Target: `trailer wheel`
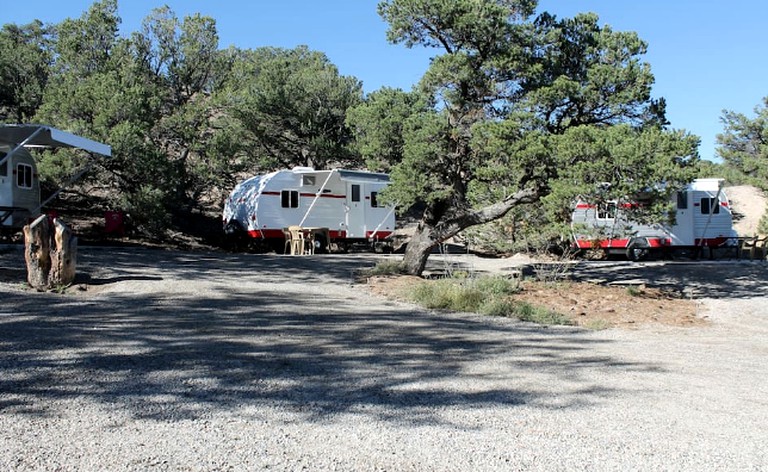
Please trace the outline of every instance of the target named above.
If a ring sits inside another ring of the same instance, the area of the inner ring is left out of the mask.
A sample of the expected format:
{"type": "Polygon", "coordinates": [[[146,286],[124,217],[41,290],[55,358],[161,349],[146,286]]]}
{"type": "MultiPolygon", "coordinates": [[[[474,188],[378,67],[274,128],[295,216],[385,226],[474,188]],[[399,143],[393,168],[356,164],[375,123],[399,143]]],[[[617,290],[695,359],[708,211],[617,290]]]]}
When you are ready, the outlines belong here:
{"type": "Polygon", "coordinates": [[[316,234],[314,241],[315,249],[315,253],[323,254],[328,252],[328,242],[323,234],[316,234]]]}
{"type": "Polygon", "coordinates": [[[626,253],[627,259],[634,262],[639,261],[645,259],[648,255],[649,249],[644,241],[639,241],[633,240],[627,247],[626,253]]]}

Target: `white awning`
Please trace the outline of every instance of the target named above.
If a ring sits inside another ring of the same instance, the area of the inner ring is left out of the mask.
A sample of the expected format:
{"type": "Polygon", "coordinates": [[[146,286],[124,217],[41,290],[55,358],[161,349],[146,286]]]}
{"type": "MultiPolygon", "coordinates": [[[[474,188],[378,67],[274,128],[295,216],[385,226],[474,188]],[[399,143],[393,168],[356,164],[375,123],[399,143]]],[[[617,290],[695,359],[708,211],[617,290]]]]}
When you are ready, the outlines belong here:
{"type": "Polygon", "coordinates": [[[86,151],[108,157],[111,157],[111,146],[79,136],[54,128],[48,126],[28,124],[23,125],[17,124],[10,124],[8,125],[0,125],[0,142],[26,147],[40,147],[49,148],[64,147],[82,149],[86,151]]]}

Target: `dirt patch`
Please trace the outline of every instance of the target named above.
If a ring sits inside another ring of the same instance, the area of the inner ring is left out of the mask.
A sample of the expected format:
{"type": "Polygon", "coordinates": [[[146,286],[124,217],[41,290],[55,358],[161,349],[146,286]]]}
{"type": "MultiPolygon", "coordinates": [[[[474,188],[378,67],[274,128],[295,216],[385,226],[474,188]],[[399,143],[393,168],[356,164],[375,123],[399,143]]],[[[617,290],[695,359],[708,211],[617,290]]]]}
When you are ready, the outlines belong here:
{"type": "MultiPolygon", "coordinates": [[[[697,316],[698,303],[659,289],[642,286],[618,287],[582,282],[570,282],[548,283],[527,281],[521,284],[521,292],[510,296],[515,300],[550,309],[567,317],[576,325],[599,329],[612,327],[629,328],[652,324],[681,327],[690,326],[700,326],[707,323],[706,319],[697,316]]],[[[403,301],[408,301],[408,293],[415,285],[431,281],[411,276],[381,276],[368,279],[368,289],[373,293],[383,297],[403,301]]]]}
{"type": "Polygon", "coordinates": [[[767,202],[765,194],[760,190],[755,187],[747,185],[726,187],[726,191],[732,206],[734,223],[734,228],[739,236],[751,236],[758,233],[759,222],[766,210],[767,202]]]}
{"type": "Polygon", "coordinates": [[[565,282],[556,284],[525,283],[520,294],[515,295],[516,299],[548,308],[567,316],[576,324],[582,326],[598,327],[604,324],[608,327],[634,327],[646,324],[659,324],[671,326],[692,326],[706,324],[705,320],[697,316],[697,303],[692,300],[677,298],[671,294],[658,289],[641,286],[617,287],[578,282],[565,282]]]}

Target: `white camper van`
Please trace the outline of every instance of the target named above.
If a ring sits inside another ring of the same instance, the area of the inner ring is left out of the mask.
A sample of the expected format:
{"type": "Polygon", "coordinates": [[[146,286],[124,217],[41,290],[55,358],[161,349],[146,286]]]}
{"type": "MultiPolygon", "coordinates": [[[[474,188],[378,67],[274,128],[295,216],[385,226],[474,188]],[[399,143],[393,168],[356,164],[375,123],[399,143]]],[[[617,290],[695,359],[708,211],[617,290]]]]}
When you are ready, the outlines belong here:
{"type": "Polygon", "coordinates": [[[695,179],[685,188],[677,193],[675,202],[676,218],[673,225],[659,223],[653,224],[639,224],[628,219],[622,208],[633,203],[619,204],[613,201],[598,205],[585,201],[578,201],[573,211],[571,222],[576,247],[580,249],[603,249],[606,253],[623,254],[633,260],[644,257],[651,251],[656,251],[680,249],[715,248],[735,244],[737,235],[733,227],[732,215],[730,203],[723,188],[724,179],[695,179]]]}
{"type": "Polygon", "coordinates": [[[111,156],[111,148],[106,145],[50,127],[41,125],[10,125],[0,125],[0,231],[13,233],[39,215],[42,207],[47,202],[41,202],[39,178],[34,158],[28,150],[34,148],[48,148],[65,147],[82,149],[88,152],[105,156],[111,156]]]}
{"type": "Polygon", "coordinates": [[[282,170],[250,178],[237,185],[226,202],[223,213],[224,230],[229,235],[247,236],[256,241],[279,247],[285,239],[284,228],[291,226],[326,228],[329,241],[317,240],[318,250],[325,250],[331,242],[343,247],[354,242],[376,242],[386,240],[395,229],[394,206],[384,206],[378,197],[379,192],[389,184],[389,177],[385,174],[351,170],[316,170],[306,167],[297,167],[290,170],[282,170]]]}

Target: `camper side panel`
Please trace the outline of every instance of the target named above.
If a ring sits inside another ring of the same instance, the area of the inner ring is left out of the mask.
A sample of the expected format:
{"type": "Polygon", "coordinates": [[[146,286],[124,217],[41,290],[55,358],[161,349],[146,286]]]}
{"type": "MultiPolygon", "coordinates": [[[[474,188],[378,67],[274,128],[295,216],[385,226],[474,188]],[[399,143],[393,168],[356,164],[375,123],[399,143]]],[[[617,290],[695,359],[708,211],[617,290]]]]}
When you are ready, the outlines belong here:
{"type": "Polygon", "coordinates": [[[693,205],[694,209],[693,228],[694,240],[691,244],[710,246],[718,246],[726,243],[728,239],[737,237],[733,229],[732,216],[730,205],[724,191],[693,191],[693,205]]]}
{"type": "Polygon", "coordinates": [[[381,205],[378,195],[388,184],[386,175],[355,171],[317,171],[302,168],[291,170],[281,170],[265,176],[252,178],[239,184],[233,191],[225,204],[223,219],[225,230],[230,221],[235,220],[253,238],[283,238],[283,228],[295,226],[328,228],[331,239],[384,239],[394,231],[395,225],[394,207],[381,205]]]}
{"type": "Polygon", "coordinates": [[[628,247],[633,240],[642,239],[651,247],[659,247],[665,245],[669,237],[668,231],[659,224],[642,224],[629,220],[621,206],[614,201],[610,201],[597,205],[579,201],[572,214],[572,229],[577,247],[581,249],[601,248],[606,249],[623,249],[628,247]]]}
{"type": "Polygon", "coordinates": [[[322,227],[329,228],[332,237],[337,237],[339,232],[343,231],[345,190],[342,182],[332,174],[328,179],[330,171],[304,172],[281,171],[268,181],[259,196],[257,216],[258,228],[270,237],[274,232],[293,225],[301,225],[305,227],[322,227]],[[316,198],[319,191],[321,195],[316,198]]]}
{"type": "MultiPolygon", "coordinates": [[[[4,218],[2,226],[20,227],[39,215],[40,195],[40,185],[34,158],[24,149],[19,149],[10,156],[0,168],[0,218],[4,218]]],[[[3,158],[10,149],[2,152],[3,158]]]]}

